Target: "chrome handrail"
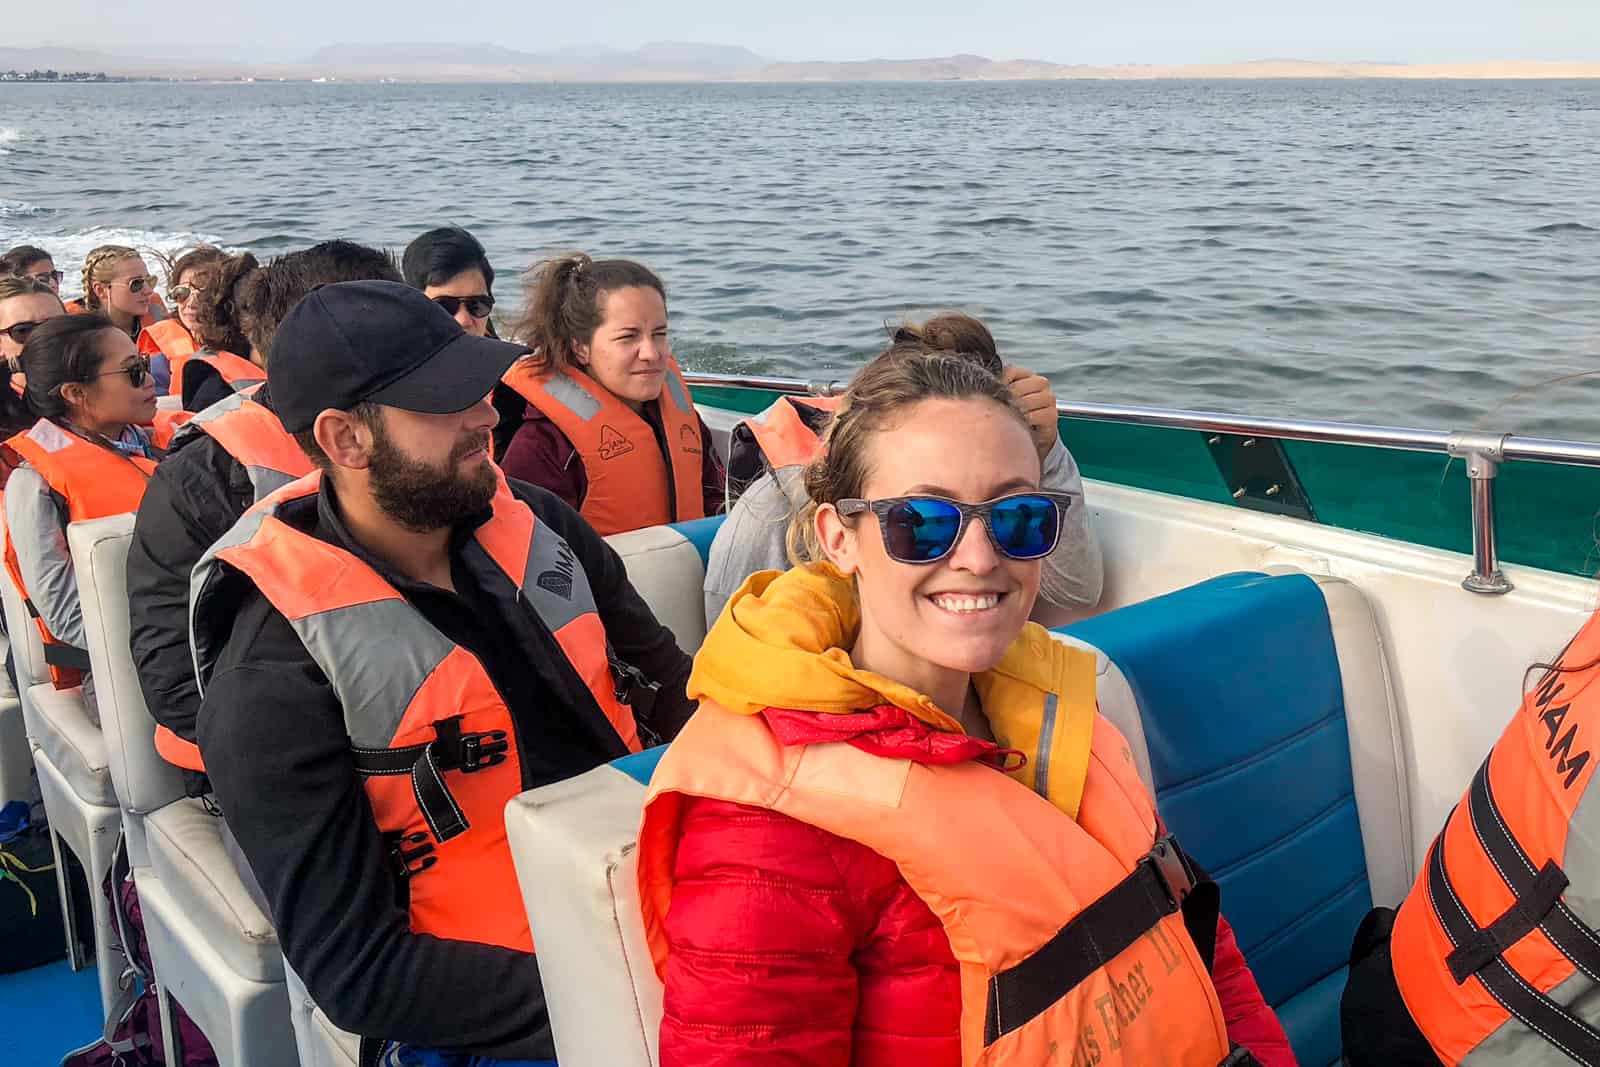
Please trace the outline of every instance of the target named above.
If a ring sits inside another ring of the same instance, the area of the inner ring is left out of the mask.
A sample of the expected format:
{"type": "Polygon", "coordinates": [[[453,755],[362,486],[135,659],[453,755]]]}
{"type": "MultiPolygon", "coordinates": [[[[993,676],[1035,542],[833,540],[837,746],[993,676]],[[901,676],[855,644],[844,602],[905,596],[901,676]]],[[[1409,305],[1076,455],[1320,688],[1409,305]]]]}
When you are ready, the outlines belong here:
{"type": "MultiPolygon", "coordinates": [[[[1120,404],[1058,402],[1057,411],[1062,417],[1224,434],[1436,453],[1466,460],[1471,490],[1471,511],[1474,569],[1462,585],[1472,592],[1498,594],[1513,588],[1497,566],[1494,483],[1500,462],[1517,461],[1600,467],[1600,443],[1470,431],[1444,431],[1292,418],[1276,418],[1120,404]]],[[[689,384],[749,388],[795,394],[832,395],[844,389],[845,381],[809,381],[786,377],[685,372],[689,384]]]]}

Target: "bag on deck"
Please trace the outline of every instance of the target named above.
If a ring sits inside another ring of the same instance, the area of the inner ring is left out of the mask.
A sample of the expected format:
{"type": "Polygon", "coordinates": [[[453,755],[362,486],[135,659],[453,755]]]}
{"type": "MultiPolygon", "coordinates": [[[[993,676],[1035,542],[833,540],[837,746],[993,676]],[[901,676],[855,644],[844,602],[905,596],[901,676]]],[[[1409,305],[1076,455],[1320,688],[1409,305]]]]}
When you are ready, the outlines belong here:
{"type": "MultiPolygon", "coordinates": [[[[0,974],[23,971],[65,958],[66,953],[60,899],[56,885],[54,860],[48,830],[32,821],[27,802],[16,800],[0,806],[0,929],[6,932],[0,951],[0,974]]],[[[82,915],[88,913],[88,901],[84,898],[82,915]]]]}

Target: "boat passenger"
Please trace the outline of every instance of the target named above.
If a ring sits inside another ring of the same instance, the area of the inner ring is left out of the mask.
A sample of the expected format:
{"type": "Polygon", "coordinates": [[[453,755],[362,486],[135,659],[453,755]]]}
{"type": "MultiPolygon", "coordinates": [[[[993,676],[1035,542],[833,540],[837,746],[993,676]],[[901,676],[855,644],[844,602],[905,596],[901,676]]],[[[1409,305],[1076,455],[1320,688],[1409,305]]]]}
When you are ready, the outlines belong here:
{"type": "Polygon", "coordinates": [[[153,366],[160,360],[166,363],[169,379],[176,378],[177,367],[201,346],[197,339],[198,325],[196,296],[206,287],[211,274],[228,254],[210,245],[199,245],[182,253],[167,263],[168,295],[176,310],[174,314],[158,322],[150,323],[142,330],[138,339],[139,350],[151,356],[153,366]]]}
{"type": "Polygon", "coordinates": [[[98,723],[74,568],[65,537],[70,523],[136,510],[159,456],[140,426],[153,416],[156,393],[147,358],[136,350],[133,339],[98,313],[50,318],[33,331],[20,357],[27,376],[27,404],[42,417],[29,429],[10,438],[3,444],[13,462],[22,462],[6,482],[3,509],[6,528],[5,565],[29,604],[41,634],[53,684],[63,690],[81,684],[90,716],[98,723]]]}
{"type": "MultiPolygon", "coordinates": [[[[731,505],[710,549],[704,585],[706,619],[714,622],[728,600],[752,572],[790,567],[785,537],[792,515],[804,505],[803,471],[816,455],[826,422],[839,403],[840,397],[781,397],[763,413],[738,424],[731,436],[727,471],[731,505]]],[[[903,324],[894,333],[896,340],[917,341],[976,361],[1007,384],[1025,415],[1043,466],[1043,487],[1083,497],[1079,467],[1060,439],[1055,394],[1046,378],[1020,367],[1003,365],[991,332],[981,321],[960,312],[942,312],[919,324],[903,324]]],[[[1061,625],[1097,606],[1103,589],[1103,558],[1084,506],[1067,513],[1057,549],[1044,561],[1039,601],[1033,619],[1047,626],[1061,625]]]]}
{"type": "Polygon", "coordinates": [[[1375,909],[1357,930],[1341,1014],[1344,1056],[1351,1067],[1439,1067],[1600,1063],[1600,824],[1590,803],[1597,763],[1592,756],[1600,715],[1600,612],[1590,617],[1554,662],[1537,664],[1527,673],[1539,675],[1431,846],[1422,870],[1401,907],[1375,909]]]}
{"type": "MultiPolygon", "coordinates": [[[[193,741],[200,703],[188,641],[190,576],[204,551],[225,534],[251,504],[283,484],[312,471],[311,462],[278,420],[272,398],[269,368],[268,383],[245,393],[224,392],[224,399],[202,411],[177,434],[152,480],[136,520],[127,566],[132,653],[147,706],[158,724],[158,749],[183,769],[187,788],[196,797],[209,791],[193,741]]],[[[251,274],[239,293],[237,314],[250,352],[268,353],[279,324],[297,302],[319,285],[358,280],[401,280],[387,253],[339,239],[281,256],[251,274]]]]}
{"type": "MultiPolygon", "coordinates": [[[[146,326],[169,316],[155,288],[158,279],[150,273],[141,254],[132,247],[109,244],[95,247],[86,256],[82,273],[83,295],[65,304],[69,313],[99,312],[135,341],[146,326]]],[[[152,360],[151,368],[158,390],[165,392],[168,387],[170,373],[164,359],[159,366],[152,360]]]]}
{"type": "Polygon", "coordinates": [[[0,277],[7,276],[27,277],[44,282],[58,294],[64,273],[56,268],[51,253],[41,248],[29,245],[18,245],[8,250],[0,259],[0,277]]]}
{"type": "Polygon", "coordinates": [[[504,478],[488,457],[492,386],[525,349],[465,332],[436,304],[399,282],[353,282],[324,286],[302,300],[280,326],[271,348],[271,387],[278,415],[320,469],[266,498],[212,548],[196,569],[193,642],[204,693],[198,742],[226,823],[265,894],[284,955],[333,1024],[368,1038],[466,1056],[547,1059],[555,1055],[537,963],[504,829],[503,807],[518,792],[577,774],[640,747],[640,731],[672,735],[692,710],[682,691],[690,662],[635,592],[618,557],[580,516],[544,490],[504,478]],[[619,700],[607,656],[608,637],[616,652],[662,683],[651,717],[619,700]]]}
{"type": "Polygon", "coordinates": [[[5,409],[0,418],[7,435],[29,428],[35,420],[21,402],[26,380],[20,366],[20,355],[24,345],[35,329],[45,321],[66,314],[64,306],[53,287],[31,275],[0,277],[0,356],[10,380],[9,400],[0,402],[5,409]]]}
{"type": "Polygon", "coordinates": [[[240,390],[255,386],[265,379],[265,353],[254,350],[242,323],[246,306],[246,296],[261,266],[250,252],[224,258],[213,270],[208,287],[192,297],[199,350],[174,362],[170,394],[180,397],[181,410],[196,413],[240,390]]]}
{"type": "Polygon", "coordinates": [[[912,341],[897,342],[856,375],[804,480],[808,501],[793,526],[815,564],[752,576],[715,623],[696,658],[689,691],[700,707],[653,774],[638,847],[644,925],[665,991],[660,1067],[772,1061],[793,1065],[1160,1064],[1295,1063],[1282,1029],[1262,998],[1210,891],[1182,895],[1146,885],[1165,864],[1182,884],[1194,874],[1163,827],[1120,733],[1096,712],[1094,656],[1058,642],[1029,619],[1044,559],[1079,499],[1042,488],[1040,453],[1014,392],[974,361],[912,341]]]}
{"type": "Polygon", "coordinates": [[[514,367],[504,382],[527,401],[526,414],[502,458],[507,474],[550,489],[576,509],[603,535],[721,513],[726,479],[710,433],[693,406],[691,394],[670,349],[665,289],[659,278],[642,264],[622,259],[595,260],[576,254],[547,260],[529,271],[525,287],[525,312],[513,333],[534,351],[514,367]]]}

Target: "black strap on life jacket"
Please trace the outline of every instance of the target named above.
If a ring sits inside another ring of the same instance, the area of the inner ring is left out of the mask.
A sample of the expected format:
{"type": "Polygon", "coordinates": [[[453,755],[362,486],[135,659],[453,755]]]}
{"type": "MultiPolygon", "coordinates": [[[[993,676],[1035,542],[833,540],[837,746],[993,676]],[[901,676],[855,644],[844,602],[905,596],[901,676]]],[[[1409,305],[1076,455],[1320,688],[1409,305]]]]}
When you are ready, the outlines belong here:
{"type": "MultiPolygon", "coordinates": [[[[1499,953],[1488,956],[1479,969],[1467,976],[1475,976],[1502,1007],[1518,1020],[1585,1067],[1600,1067],[1600,1032],[1545,995],[1515,971],[1499,953]]],[[[1429,901],[1436,916],[1454,947],[1468,946],[1469,958],[1481,956],[1485,930],[1479,927],[1458,896],[1443,862],[1442,833],[1430,848],[1426,878],[1429,901]]],[[[1525,920],[1504,916],[1490,927],[1501,926],[1497,936],[1502,939],[1525,920]]],[[[1531,901],[1525,907],[1520,898],[1510,911],[1522,907],[1530,913],[1538,906],[1531,901]]]]}
{"type": "Polygon", "coordinates": [[[46,642],[43,647],[45,664],[63,669],[89,671],[91,667],[89,653],[85,650],[72,645],[46,642]]]}
{"type": "MultiPolygon", "coordinates": [[[[1081,911],[1050,940],[1025,959],[990,979],[985,1034],[985,1047],[1032,1021],[1173,913],[1185,910],[1185,924],[1205,928],[1207,921],[1197,914],[1192,924],[1184,905],[1200,882],[1195,871],[1170,834],[1158,839],[1151,850],[1121,882],[1081,911]]],[[[1210,939],[1214,946],[1217,913],[1213,906],[1208,906],[1210,939]]],[[[1215,902],[1215,894],[1205,895],[1215,902]]]]}
{"type": "Polygon", "coordinates": [[[1506,912],[1476,936],[1458,945],[1447,959],[1451,974],[1459,985],[1537,927],[1561,954],[1593,981],[1600,984],[1600,935],[1588,926],[1560,899],[1570,882],[1562,869],[1552,859],[1539,868],[1511,833],[1493,795],[1486,759],[1477,771],[1468,794],[1468,810],[1477,839],[1516,898],[1506,912]]]}
{"type": "Polygon", "coordinates": [[[506,732],[501,730],[473,733],[461,730],[461,715],[434,722],[435,738],[427,743],[391,748],[375,749],[352,747],[352,758],[357,774],[363,777],[410,775],[417,802],[435,840],[442,843],[468,830],[471,825],[455,801],[443,777],[444,772],[474,773],[505,762],[510,745],[506,732]]]}

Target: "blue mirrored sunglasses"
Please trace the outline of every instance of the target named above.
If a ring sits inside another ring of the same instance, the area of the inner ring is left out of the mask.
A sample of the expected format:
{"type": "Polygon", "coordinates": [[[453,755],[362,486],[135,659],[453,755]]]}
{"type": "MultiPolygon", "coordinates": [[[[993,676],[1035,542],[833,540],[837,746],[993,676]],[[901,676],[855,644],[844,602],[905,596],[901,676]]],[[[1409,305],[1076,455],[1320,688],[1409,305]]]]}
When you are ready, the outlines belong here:
{"type": "Polygon", "coordinates": [[[937,496],[909,496],[868,500],[848,497],[834,503],[839,515],[849,517],[870,511],[878,517],[885,548],[891,559],[910,564],[932,563],[944,557],[958,544],[972,518],[980,519],[998,552],[1015,560],[1037,560],[1049,554],[1057,545],[1063,521],[1075,498],[1073,494],[1037,491],[1012,494],[973,505],[937,496]]]}

